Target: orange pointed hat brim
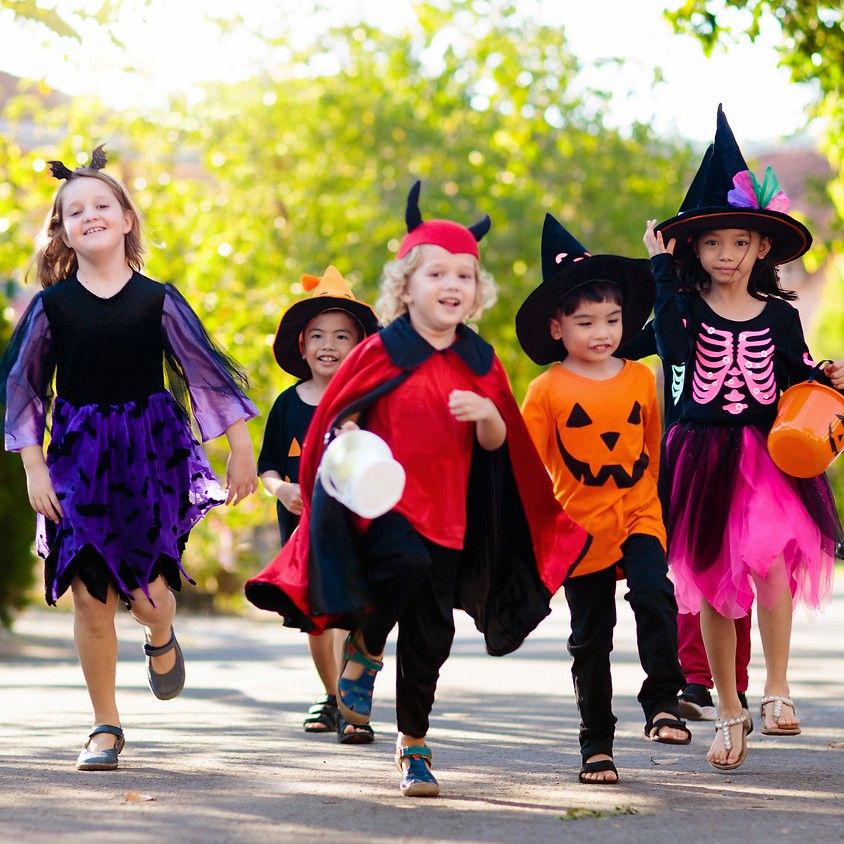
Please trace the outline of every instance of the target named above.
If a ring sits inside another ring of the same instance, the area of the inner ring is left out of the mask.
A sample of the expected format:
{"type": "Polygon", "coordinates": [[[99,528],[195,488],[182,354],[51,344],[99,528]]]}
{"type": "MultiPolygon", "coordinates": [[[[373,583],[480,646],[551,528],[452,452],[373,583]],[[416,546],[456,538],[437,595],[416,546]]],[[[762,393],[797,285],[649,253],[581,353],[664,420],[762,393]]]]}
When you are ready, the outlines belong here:
{"type": "Polygon", "coordinates": [[[348,313],[361,327],[364,336],[374,333],[378,327],[377,317],[370,306],[356,299],[347,281],[334,266],[328,266],[322,276],[303,275],[300,282],[311,295],[290,305],[281,318],[273,344],[274,357],[282,369],[300,379],[308,381],[311,377],[310,369],[302,357],[300,346],[300,336],[310,320],[325,311],[338,310],[348,313]]]}

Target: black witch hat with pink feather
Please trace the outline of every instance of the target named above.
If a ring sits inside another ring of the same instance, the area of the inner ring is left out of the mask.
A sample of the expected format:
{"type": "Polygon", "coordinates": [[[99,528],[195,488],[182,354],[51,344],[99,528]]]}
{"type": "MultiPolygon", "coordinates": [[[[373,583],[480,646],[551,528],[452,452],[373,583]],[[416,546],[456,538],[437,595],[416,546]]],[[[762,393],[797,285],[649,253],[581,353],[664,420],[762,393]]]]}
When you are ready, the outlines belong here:
{"type": "Polygon", "coordinates": [[[781,188],[771,167],[767,168],[761,183],[747,166],[722,108],[719,103],[715,139],[708,149],[677,215],[660,223],[655,230],[662,232],[665,243],[675,238],[674,256],[682,260],[688,253],[696,235],[706,231],[721,229],[741,229],[758,232],[771,238],[770,259],[776,264],[786,263],[803,255],[811,247],[812,237],[806,227],[787,213],[791,202],[781,188]]]}

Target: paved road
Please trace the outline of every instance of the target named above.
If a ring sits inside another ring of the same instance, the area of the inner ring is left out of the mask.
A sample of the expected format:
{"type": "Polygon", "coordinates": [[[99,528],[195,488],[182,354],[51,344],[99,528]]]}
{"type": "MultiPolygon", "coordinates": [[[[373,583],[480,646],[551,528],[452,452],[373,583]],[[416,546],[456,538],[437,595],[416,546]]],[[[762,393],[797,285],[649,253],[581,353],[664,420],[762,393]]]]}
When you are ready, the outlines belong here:
{"type": "MultiPolygon", "coordinates": [[[[362,748],[340,746],[330,737],[308,737],[299,728],[306,705],[319,691],[302,635],[283,629],[271,615],[259,614],[247,618],[182,616],[177,627],[188,661],[188,688],[178,700],[159,703],[147,690],[137,627],[125,612],[120,614],[119,698],[128,742],[117,773],[78,773],[73,765],[88,722],[88,703],[71,640],[72,617],[67,610],[30,610],[20,618],[14,634],[0,634],[0,842],[241,842],[320,841],[373,844],[403,842],[542,842],[600,836],[601,842],[692,842],[712,840],[840,842],[844,837],[844,747],[834,747],[844,741],[844,591],[840,575],[837,593],[827,611],[811,621],[797,614],[791,677],[805,731],[797,738],[752,737],[746,766],[728,777],[710,770],[702,757],[711,737],[712,725],[698,725],[691,746],[674,748],[645,741],[635,694],[641,681],[629,608],[620,601],[614,670],[619,727],[615,754],[623,782],[613,789],[578,785],[577,725],[564,642],[568,617],[561,603],[517,654],[501,659],[485,657],[479,636],[461,613],[452,656],[443,671],[430,739],[444,796],[432,801],[401,798],[392,759],[393,664],[390,658],[376,688],[376,744],[362,748]],[[132,802],[132,792],[155,799],[132,802]]],[[[751,703],[762,695],[761,647],[755,638],[750,693],[751,703]]]]}

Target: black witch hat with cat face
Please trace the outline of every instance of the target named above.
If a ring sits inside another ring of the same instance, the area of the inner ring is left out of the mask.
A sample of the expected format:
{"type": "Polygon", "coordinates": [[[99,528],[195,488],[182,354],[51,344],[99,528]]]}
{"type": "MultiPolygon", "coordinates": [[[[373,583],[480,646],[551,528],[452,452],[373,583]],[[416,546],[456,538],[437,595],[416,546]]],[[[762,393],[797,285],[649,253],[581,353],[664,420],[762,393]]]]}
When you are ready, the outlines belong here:
{"type": "Polygon", "coordinates": [[[518,339],[524,351],[535,363],[546,364],[564,359],[568,355],[564,345],[550,336],[549,321],[562,298],[575,289],[592,281],[608,281],[619,286],[622,292],[622,345],[639,332],[650,314],[655,298],[655,283],[647,262],[614,255],[592,255],[550,213],[546,213],[542,234],[541,251],[543,281],[527,298],[516,315],[516,330],[518,339]]]}

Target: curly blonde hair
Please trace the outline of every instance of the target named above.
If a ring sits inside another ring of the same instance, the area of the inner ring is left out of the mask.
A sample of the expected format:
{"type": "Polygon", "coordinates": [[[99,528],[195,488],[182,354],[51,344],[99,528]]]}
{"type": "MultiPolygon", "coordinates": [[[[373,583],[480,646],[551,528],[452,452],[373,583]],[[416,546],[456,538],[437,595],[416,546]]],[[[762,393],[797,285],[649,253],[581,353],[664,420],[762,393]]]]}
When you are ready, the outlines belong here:
{"type": "Polygon", "coordinates": [[[140,217],[124,186],[114,177],[90,167],[78,167],[73,172],[73,176],[64,181],[58,190],[37,240],[34,260],[36,276],[43,289],[67,277],[79,269],[75,252],[63,240],[62,195],[68,183],[77,178],[95,178],[108,185],[124,211],[130,214],[133,226],[124,237],[126,259],[129,266],[137,272],[142,268],[144,250],[140,217]]]}
{"type": "MultiPolygon", "coordinates": [[[[380,294],[375,304],[375,310],[384,327],[408,311],[406,303],[400,297],[405,293],[410,276],[423,262],[425,244],[421,244],[411,249],[404,257],[387,263],[384,267],[380,284],[380,294]]],[[[466,320],[478,320],[483,312],[493,305],[497,299],[497,289],[493,276],[480,265],[478,259],[474,259],[477,285],[474,306],[466,320]]]]}

